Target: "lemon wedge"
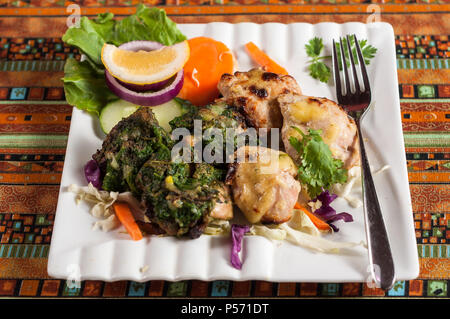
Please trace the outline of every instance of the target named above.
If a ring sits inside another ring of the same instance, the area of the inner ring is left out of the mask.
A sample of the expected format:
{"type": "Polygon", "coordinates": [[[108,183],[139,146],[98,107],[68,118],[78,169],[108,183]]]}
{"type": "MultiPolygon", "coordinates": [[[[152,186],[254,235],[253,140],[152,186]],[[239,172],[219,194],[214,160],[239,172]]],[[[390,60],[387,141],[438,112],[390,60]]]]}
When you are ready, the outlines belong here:
{"type": "Polygon", "coordinates": [[[188,60],[190,53],[189,46],[187,40],[174,45],[163,47],[160,49],[152,51],[136,51],[124,50],[110,44],[105,43],[102,49],[101,59],[106,69],[116,78],[125,83],[138,84],[150,84],[159,82],[168,79],[180,71],[188,60]]]}

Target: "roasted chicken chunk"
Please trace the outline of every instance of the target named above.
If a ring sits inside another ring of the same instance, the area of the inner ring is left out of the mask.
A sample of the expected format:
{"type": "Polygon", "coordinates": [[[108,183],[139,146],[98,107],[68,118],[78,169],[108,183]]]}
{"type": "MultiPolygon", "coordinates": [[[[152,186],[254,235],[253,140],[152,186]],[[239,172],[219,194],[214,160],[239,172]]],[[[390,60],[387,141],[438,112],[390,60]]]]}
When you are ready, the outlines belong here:
{"type": "Polygon", "coordinates": [[[229,186],[225,185],[221,185],[218,189],[218,195],[216,201],[215,199],[215,204],[210,214],[211,217],[215,219],[225,220],[229,220],[233,218],[233,204],[231,198],[230,190],[229,186]]]}
{"type": "Polygon", "coordinates": [[[296,161],[299,160],[299,155],[295,149],[290,145],[289,139],[292,135],[301,141],[302,137],[293,127],[297,127],[306,134],[308,129],[321,130],[321,136],[324,142],[329,146],[334,158],[339,159],[344,162],[344,167],[348,169],[359,164],[359,151],[357,129],[355,123],[339,105],[329,99],[304,96],[293,94],[281,94],[278,99],[283,118],[282,137],[286,152],[296,161]]]}
{"type": "Polygon", "coordinates": [[[253,69],[247,72],[235,72],[234,75],[228,74],[223,74],[218,85],[219,90],[228,104],[235,106],[245,117],[249,125],[257,129],[262,128],[282,128],[282,116],[278,104],[277,97],[282,93],[286,94],[288,93],[301,94],[301,90],[294,78],[288,75],[280,75],[270,72],[266,72],[261,69],[253,69]]]}
{"type": "Polygon", "coordinates": [[[300,184],[295,178],[297,173],[297,169],[293,161],[286,153],[267,148],[254,146],[245,146],[237,149],[237,154],[238,162],[231,165],[227,175],[226,182],[231,185],[235,204],[239,207],[250,223],[283,223],[291,220],[293,208],[296,202],[301,188],[300,184]]]}

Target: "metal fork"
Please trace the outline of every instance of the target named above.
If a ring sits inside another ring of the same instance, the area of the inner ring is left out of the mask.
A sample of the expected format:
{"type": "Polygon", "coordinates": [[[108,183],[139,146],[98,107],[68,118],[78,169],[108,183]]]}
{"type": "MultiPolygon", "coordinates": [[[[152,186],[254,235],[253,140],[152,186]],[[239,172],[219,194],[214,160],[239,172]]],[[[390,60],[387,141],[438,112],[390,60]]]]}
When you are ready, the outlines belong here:
{"type": "Polygon", "coordinates": [[[346,39],[352,72],[352,79],[349,75],[347,64],[347,59],[344,53],[344,44],[341,37],[339,40],[344,85],[341,84],[341,80],[335,41],[333,39],[333,53],[332,51],[334,77],[338,102],[356,122],[359,139],[363,193],[363,206],[366,232],[369,256],[370,270],[373,279],[377,286],[385,290],[390,289],[393,285],[395,281],[395,272],[393,260],[389,242],[378,199],[365,149],[363,137],[361,133],[361,121],[367,112],[371,101],[371,93],[369,80],[363,56],[356,35],[354,35],[355,45],[363,82],[364,90],[362,90],[357,74],[357,70],[351,48],[351,43],[348,34],[346,39]],[[351,82],[353,82],[354,92],[351,91],[351,82]],[[342,93],[343,86],[346,92],[342,93]]]}

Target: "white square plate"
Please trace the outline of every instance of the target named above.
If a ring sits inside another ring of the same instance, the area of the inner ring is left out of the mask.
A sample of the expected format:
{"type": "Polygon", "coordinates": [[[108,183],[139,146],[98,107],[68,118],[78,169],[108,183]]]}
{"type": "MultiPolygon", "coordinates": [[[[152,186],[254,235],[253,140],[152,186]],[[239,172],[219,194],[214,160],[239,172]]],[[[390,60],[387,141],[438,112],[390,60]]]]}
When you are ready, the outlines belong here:
{"type": "MultiPolygon", "coordinates": [[[[95,220],[88,212],[88,206],[75,204],[74,194],[67,191],[67,186],[71,184],[85,185],[83,166],[101,145],[103,136],[96,119],[86,113],[74,108],[72,118],[48,263],[49,276],[60,278],[92,279],[105,281],[126,280],[143,281],[158,280],[260,280],[280,282],[365,282],[369,276],[367,251],[361,247],[345,251],[340,254],[320,254],[287,242],[276,243],[262,237],[254,236],[245,236],[242,253],[243,267],[240,271],[230,265],[231,240],[227,237],[202,236],[194,240],[184,240],[168,237],[148,237],[138,242],[132,241],[123,229],[105,233],[91,229],[95,220]]],[[[336,100],[334,86],[321,83],[308,75],[305,43],[315,36],[322,37],[326,48],[324,54],[330,54],[332,40],[348,34],[356,34],[359,39],[365,39],[379,50],[369,67],[374,106],[363,122],[363,134],[368,138],[367,147],[371,164],[376,168],[389,164],[390,169],[374,177],[391,245],[398,280],[409,280],[418,276],[419,269],[402,131],[396,67],[395,39],[392,27],[385,23],[348,23],[344,24],[322,23],[314,25],[302,23],[288,24],[271,23],[265,24],[242,23],[238,24],[212,23],[208,24],[179,24],[180,29],[188,37],[207,36],[223,42],[235,53],[240,71],[246,71],[255,66],[242,46],[251,40],[287,69],[296,79],[306,95],[325,97],[336,100]]],[[[339,211],[347,211],[353,215],[355,222],[339,224],[340,232],[326,236],[332,240],[355,242],[365,241],[364,220],[362,208],[352,209],[343,199],[337,199],[334,206],[339,211]]]]}

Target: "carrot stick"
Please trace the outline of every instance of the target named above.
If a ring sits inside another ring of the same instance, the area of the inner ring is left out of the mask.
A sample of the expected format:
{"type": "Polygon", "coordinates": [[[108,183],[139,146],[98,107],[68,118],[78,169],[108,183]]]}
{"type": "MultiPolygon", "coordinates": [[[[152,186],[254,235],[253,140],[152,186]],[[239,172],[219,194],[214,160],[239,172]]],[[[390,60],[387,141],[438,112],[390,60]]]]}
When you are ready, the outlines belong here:
{"type": "Polygon", "coordinates": [[[127,231],[130,235],[133,240],[137,241],[142,239],[143,237],[142,233],[137,224],[131,211],[129,207],[126,203],[117,203],[117,202],[113,204],[113,205],[116,215],[119,220],[124,226],[127,231]]]}
{"type": "Polygon", "coordinates": [[[251,57],[255,62],[263,67],[266,71],[275,73],[280,74],[287,75],[288,73],[286,70],[274,61],[264,52],[259,48],[252,42],[248,42],[245,46],[248,52],[251,57]]]}
{"type": "Polygon", "coordinates": [[[296,209],[300,210],[306,214],[310,219],[315,226],[320,230],[328,231],[330,230],[330,226],[324,221],[309,211],[307,209],[297,202],[294,207],[294,209],[296,209]]]}

